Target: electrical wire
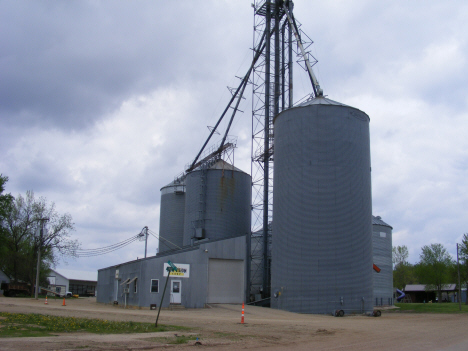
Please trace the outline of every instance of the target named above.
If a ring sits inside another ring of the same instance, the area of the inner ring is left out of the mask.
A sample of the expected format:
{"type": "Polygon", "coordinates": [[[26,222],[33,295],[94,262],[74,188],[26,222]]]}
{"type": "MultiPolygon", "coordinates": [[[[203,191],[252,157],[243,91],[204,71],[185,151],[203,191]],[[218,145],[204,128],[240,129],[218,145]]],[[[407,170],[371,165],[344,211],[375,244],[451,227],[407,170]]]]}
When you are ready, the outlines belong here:
{"type": "Polygon", "coordinates": [[[85,257],[100,256],[117,250],[127,246],[137,240],[141,237],[141,233],[118,243],[111,245],[95,249],[86,249],[68,250],[69,253],[78,258],[85,257]]]}
{"type": "Polygon", "coordinates": [[[145,227],[140,233],[136,235],[118,243],[94,249],[87,249],[67,250],[68,253],[78,258],[91,257],[97,256],[104,255],[122,248],[129,245],[138,240],[145,235],[144,229],[147,229],[147,233],[159,240],[159,242],[163,244],[172,250],[182,248],[173,243],[169,240],[161,236],[156,233],[145,227]]]}

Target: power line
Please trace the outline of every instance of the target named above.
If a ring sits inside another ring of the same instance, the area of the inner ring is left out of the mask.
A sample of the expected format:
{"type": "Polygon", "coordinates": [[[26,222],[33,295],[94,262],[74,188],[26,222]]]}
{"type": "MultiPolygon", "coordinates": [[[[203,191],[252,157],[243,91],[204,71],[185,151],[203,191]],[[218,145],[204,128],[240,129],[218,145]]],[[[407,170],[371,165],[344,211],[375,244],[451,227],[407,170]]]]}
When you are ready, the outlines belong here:
{"type": "Polygon", "coordinates": [[[85,249],[69,250],[69,253],[73,253],[77,257],[81,258],[82,257],[87,257],[98,256],[106,254],[115,251],[124,247],[138,240],[142,233],[136,235],[118,243],[111,245],[99,248],[93,249],[85,249]]]}
{"type": "MultiPolygon", "coordinates": [[[[127,239],[115,244],[110,245],[99,248],[91,249],[86,249],[68,250],[68,253],[73,254],[73,256],[80,258],[97,256],[104,255],[122,248],[129,245],[134,242],[138,240],[144,235],[143,230],[140,233],[127,239]]],[[[159,240],[159,242],[163,244],[172,250],[175,249],[182,249],[180,247],[169,240],[148,229],[147,233],[159,240]]]]}

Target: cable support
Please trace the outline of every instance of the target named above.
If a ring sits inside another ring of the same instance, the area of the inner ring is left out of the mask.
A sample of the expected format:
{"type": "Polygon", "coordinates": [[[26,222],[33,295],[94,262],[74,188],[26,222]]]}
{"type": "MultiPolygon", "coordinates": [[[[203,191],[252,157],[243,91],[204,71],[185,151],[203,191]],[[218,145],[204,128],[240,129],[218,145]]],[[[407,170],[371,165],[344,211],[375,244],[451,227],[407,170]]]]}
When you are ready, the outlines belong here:
{"type": "Polygon", "coordinates": [[[296,22],[293,13],[288,10],[283,3],[283,8],[287,16],[287,18],[290,24],[296,39],[297,44],[299,47],[305,63],[309,77],[311,81],[315,97],[323,95],[323,91],[320,86],[313,72],[310,62],[303,46],[302,42],[296,22]]]}
{"type": "Polygon", "coordinates": [[[174,249],[174,247],[178,249],[183,249],[169,240],[163,237],[148,229],[148,233],[152,235],[157,239],[162,239],[164,241],[163,244],[165,244],[168,248],[173,249],[174,249]],[[172,245],[174,246],[172,247],[171,247],[166,243],[165,242],[167,242],[172,245]]]}

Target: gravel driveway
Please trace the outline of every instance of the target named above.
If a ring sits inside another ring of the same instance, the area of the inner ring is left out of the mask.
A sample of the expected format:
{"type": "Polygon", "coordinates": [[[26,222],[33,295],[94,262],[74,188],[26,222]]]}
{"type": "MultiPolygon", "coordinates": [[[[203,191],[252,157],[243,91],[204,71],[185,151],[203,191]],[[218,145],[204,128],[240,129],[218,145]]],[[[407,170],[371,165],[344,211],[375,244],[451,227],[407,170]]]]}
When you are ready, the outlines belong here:
{"type": "MultiPolygon", "coordinates": [[[[297,314],[266,308],[245,306],[245,324],[241,324],[241,305],[215,305],[210,309],[161,310],[160,323],[178,325],[189,327],[190,331],[178,333],[186,335],[198,335],[201,345],[195,345],[195,340],[183,345],[169,344],[168,340],[175,340],[174,332],[137,334],[101,335],[85,333],[60,334],[53,337],[27,338],[0,338],[0,350],[116,350],[142,350],[181,349],[192,348],[218,350],[262,349],[267,350],[420,350],[445,350],[449,351],[468,350],[468,334],[465,329],[468,324],[468,314],[425,314],[390,312],[383,312],[380,318],[361,316],[346,316],[342,318],[320,315],[297,314]]],[[[96,303],[95,298],[66,299],[66,306],[62,306],[62,300],[49,300],[46,306],[42,300],[0,297],[0,311],[7,312],[34,313],[104,319],[120,321],[135,321],[154,322],[158,311],[146,309],[124,309],[120,307],[96,303]]]]}

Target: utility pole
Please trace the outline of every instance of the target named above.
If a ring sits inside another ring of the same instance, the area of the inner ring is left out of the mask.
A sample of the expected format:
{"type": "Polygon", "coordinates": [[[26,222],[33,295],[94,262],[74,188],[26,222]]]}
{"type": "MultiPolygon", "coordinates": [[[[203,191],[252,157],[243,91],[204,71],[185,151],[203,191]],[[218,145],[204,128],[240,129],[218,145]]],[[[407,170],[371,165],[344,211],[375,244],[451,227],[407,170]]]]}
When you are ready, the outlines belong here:
{"type": "Polygon", "coordinates": [[[145,252],[144,258],[148,257],[147,256],[147,248],[148,232],[148,226],[145,226],[145,252]]]}
{"type": "Polygon", "coordinates": [[[458,279],[458,295],[459,309],[461,312],[461,290],[460,277],[459,260],[459,248],[458,250],[459,245],[457,242],[457,261],[458,279]]]}
{"type": "Polygon", "coordinates": [[[38,247],[38,257],[37,261],[36,280],[35,293],[35,297],[36,301],[38,299],[39,285],[40,263],[41,253],[41,248],[43,237],[44,226],[44,222],[49,220],[49,218],[42,218],[37,220],[41,221],[40,222],[39,236],[38,247]]]}

